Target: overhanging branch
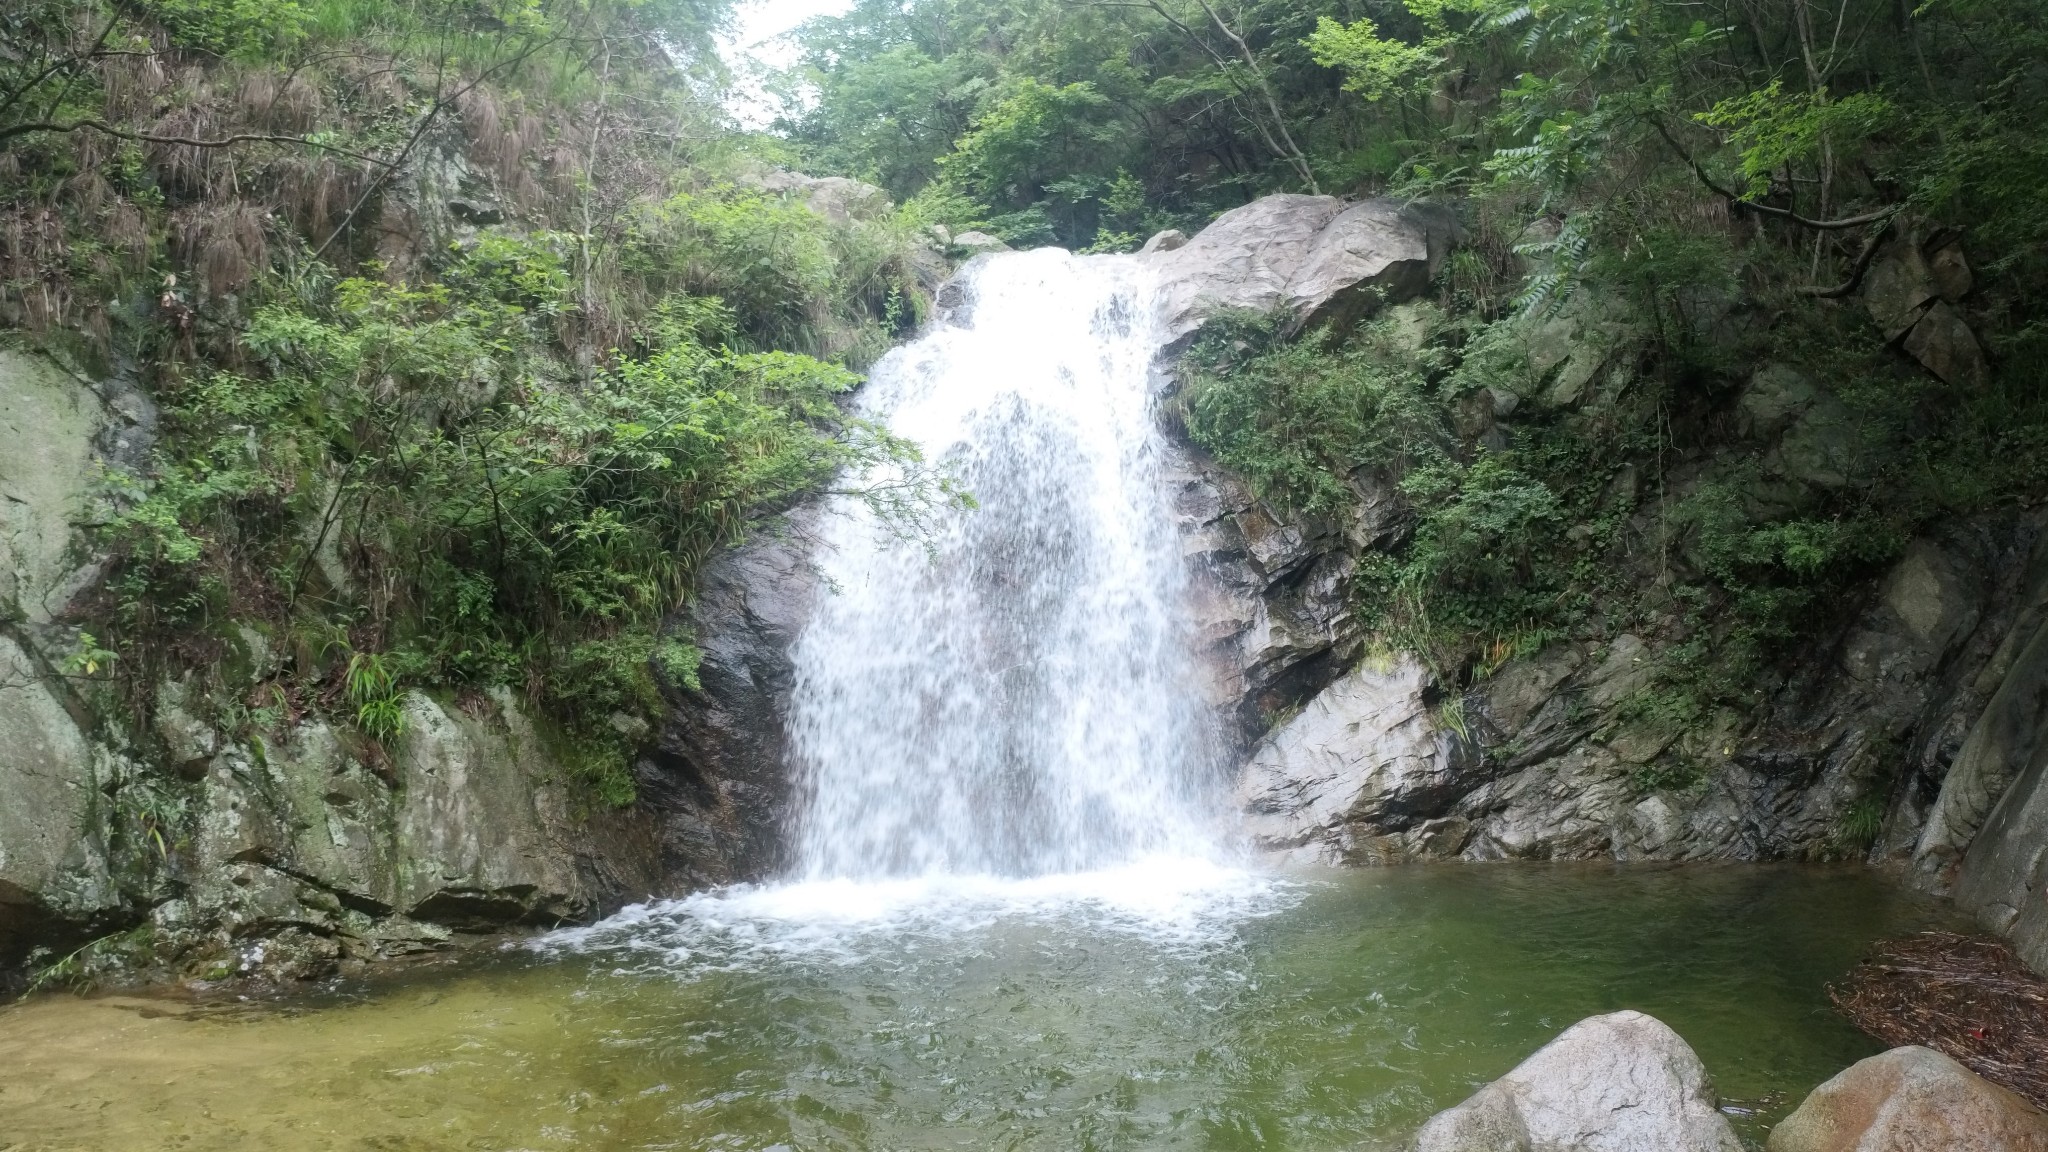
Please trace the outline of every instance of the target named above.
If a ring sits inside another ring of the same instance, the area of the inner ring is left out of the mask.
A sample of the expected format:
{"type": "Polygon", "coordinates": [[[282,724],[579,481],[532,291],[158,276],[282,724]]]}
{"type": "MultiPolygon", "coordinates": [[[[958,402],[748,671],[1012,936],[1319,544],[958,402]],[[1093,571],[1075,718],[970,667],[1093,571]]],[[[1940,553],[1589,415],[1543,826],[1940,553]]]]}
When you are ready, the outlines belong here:
{"type": "Polygon", "coordinates": [[[1810,229],[1821,231],[1843,230],[1886,221],[1903,209],[1904,205],[1894,205],[1856,216],[1831,220],[1817,220],[1803,216],[1791,210],[1759,203],[1741,196],[1716,182],[1694,156],[1675,137],[1658,117],[1645,117],[1664,140],[1683,161],[1705,187],[1743,209],[1775,218],[1783,219],[1810,229]]]}

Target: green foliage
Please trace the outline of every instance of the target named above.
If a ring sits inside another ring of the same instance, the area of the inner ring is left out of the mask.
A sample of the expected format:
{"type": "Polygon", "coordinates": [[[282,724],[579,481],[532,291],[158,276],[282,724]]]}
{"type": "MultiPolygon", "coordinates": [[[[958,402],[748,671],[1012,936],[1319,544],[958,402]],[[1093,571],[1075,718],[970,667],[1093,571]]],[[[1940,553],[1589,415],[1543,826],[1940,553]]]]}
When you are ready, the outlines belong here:
{"type": "MultiPolygon", "coordinates": [[[[1187,426],[1192,436],[1226,465],[1247,478],[1258,495],[1284,507],[1309,512],[1329,511],[1351,502],[1350,477],[1361,470],[1439,465],[1446,460],[1451,432],[1426,373],[1428,358],[1388,356],[1384,344],[1371,342],[1333,349],[1319,336],[1292,343],[1281,340],[1282,317],[1237,316],[1211,321],[1188,356],[1187,426]]],[[[1391,329],[1381,329],[1379,336],[1391,340],[1391,329]]]]}
{"type": "Polygon", "coordinates": [[[1328,16],[1320,16],[1315,31],[1306,42],[1317,64],[1344,72],[1344,89],[1372,102],[1400,92],[1414,93],[1418,86],[1429,83],[1429,71],[1438,61],[1431,48],[1380,36],[1378,25],[1368,17],[1346,25],[1328,16]]]}
{"type": "Polygon", "coordinates": [[[1836,843],[1842,849],[1856,853],[1867,852],[1880,836],[1887,813],[1886,797],[1880,792],[1872,791],[1860,795],[1845,808],[1838,818],[1835,834],[1836,843]]]}
{"type": "Polygon", "coordinates": [[[1700,122],[1724,131],[1728,144],[1738,149],[1746,196],[1754,200],[1768,194],[1772,180],[1795,164],[1813,161],[1823,147],[1854,150],[1893,120],[1897,109],[1880,93],[1860,92],[1832,101],[1825,86],[1809,93],[1787,93],[1781,79],[1774,79],[1762,89],[1723,100],[1694,118],[1700,122]]]}
{"type": "MultiPolygon", "coordinates": [[[[523,681],[586,747],[605,798],[621,801],[624,750],[609,717],[659,712],[650,660],[682,684],[694,678],[695,650],[657,637],[662,619],[687,597],[697,562],[760,515],[844,472],[891,465],[906,481],[874,495],[879,510],[906,518],[944,488],[907,443],[842,414],[835,401],[857,381],[847,370],[799,354],[739,351],[703,342],[734,327],[732,311],[719,300],[676,296],[654,310],[633,354],[621,353],[580,386],[559,382],[548,322],[572,306],[556,239],[494,236],[455,256],[439,282],[416,288],[363,279],[344,279],[306,302],[272,304],[256,313],[243,340],[262,367],[258,374],[205,373],[164,397],[175,453],[159,461],[157,482],[110,529],[128,562],[120,580],[136,627],[188,624],[212,610],[205,587],[254,570],[284,580],[271,593],[360,637],[342,679],[358,729],[382,742],[404,732],[401,681],[452,686],[523,681]],[[375,593],[365,602],[313,563],[321,548],[333,548],[375,593]],[[320,460],[332,461],[322,482],[306,477],[320,460]],[[319,525],[315,544],[295,524],[319,525]],[[233,522],[234,538],[206,529],[233,522]]],[[[714,228],[756,229],[727,205],[671,205],[714,228]]],[[[733,284],[792,272],[760,265],[725,274],[733,284]]]]}
{"type": "Polygon", "coordinates": [[[145,0],[140,7],[167,29],[174,43],[223,56],[252,59],[289,52],[305,37],[309,13],[297,0],[145,0]]]}
{"type": "Polygon", "coordinates": [[[404,733],[407,723],[397,676],[385,655],[378,653],[355,653],[350,659],[344,679],[346,697],[355,710],[355,724],[364,734],[381,743],[389,743],[404,733]]]}

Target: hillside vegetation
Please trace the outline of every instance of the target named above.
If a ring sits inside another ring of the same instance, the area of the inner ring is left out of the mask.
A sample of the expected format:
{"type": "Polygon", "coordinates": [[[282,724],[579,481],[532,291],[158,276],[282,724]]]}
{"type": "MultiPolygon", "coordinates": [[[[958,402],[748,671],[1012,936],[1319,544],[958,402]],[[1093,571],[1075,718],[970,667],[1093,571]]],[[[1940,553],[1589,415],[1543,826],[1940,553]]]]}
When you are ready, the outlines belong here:
{"type": "MultiPolygon", "coordinates": [[[[415,687],[458,695],[510,683],[551,717],[592,802],[630,801],[629,751],[660,707],[655,678],[691,683],[696,656],[686,639],[657,637],[707,553],[850,465],[893,460],[910,482],[870,496],[906,516],[947,493],[910,445],[841,412],[857,369],[919,320],[931,277],[920,221],[882,205],[829,218],[761,179],[786,154],[731,130],[717,102],[723,77],[710,40],[727,11],[712,0],[308,0],[30,0],[0,16],[0,307],[16,341],[52,352],[83,378],[125,380],[161,411],[153,457],[107,476],[97,544],[111,556],[67,674],[110,715],[148,716],[155,684],[198,669],[196,708],[233,740],[255,744],[308,712],[346,716],[374,758],[405,724],[400,696],[415,687]]],[[[136,840],[177,824],[170,810],[135,817],[136,840]]],[[[175,809],[174,785],[146,792],[175,809]]]]}

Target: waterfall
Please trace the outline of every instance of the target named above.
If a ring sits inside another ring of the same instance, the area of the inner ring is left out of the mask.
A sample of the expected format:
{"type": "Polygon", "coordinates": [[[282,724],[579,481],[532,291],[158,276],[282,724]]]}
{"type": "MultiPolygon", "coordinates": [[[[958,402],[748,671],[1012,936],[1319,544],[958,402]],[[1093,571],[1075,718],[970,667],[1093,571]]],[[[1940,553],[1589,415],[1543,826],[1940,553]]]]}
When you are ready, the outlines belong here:
{"type": "Polygon", "coordinates": [[[987,259],[963,273],[971,307],[880,362],[860,400],[862,414],[915,441],[965,483],[980,507],[948,515],[922,547],[897,538],[849,497],[827,521],[817,558],[828,589],[793,649],[796,677],[790,724],[799,797],[796,880],[875,879],[945,875],[1038,876],[1110,868],[1160,856],[1213,856],[1212,771],[1183,605],[1187,574],[1159,473],[1162,444],[1154,415],[1153,360],[1160,343],[1151,277],[1130,258],[1080,257],[1050,249],[987,259]]]}

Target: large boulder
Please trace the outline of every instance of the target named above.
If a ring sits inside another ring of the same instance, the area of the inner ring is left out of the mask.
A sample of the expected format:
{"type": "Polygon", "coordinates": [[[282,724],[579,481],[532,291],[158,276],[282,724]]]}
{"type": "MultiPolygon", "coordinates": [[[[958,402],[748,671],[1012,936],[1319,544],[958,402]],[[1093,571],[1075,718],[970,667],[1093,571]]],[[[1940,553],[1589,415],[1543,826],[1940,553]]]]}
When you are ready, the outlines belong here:
{"type": "Polygon", "coordinates": [[[1159,274],[1165,335],[1170,348],[1183,345],[1209,316],[1228,309],[1269,313],[1285,308],[1295,328],[1326,324],[1345,327],[1380,307],[1419,295],[1458,236],[1452,214],[1433,206],[1375,199],[1348,205],[1332,197],[1282,194],[1265,197],[1222,215],[1182,247],[1157,247],[1137,257],[1159,274]]]}
{"type": "Polygon", "coordinates": [[[1767,1152],[2048,1152],[2048,1117],[2020,1097],[1979,1077],[1950,1058],[1923,1046],[1901,1047],[1859,1062],[1814,1090],[1800,1107],[1771,1131],[1767,1152]]]}
{"type": "Polygon", "coordinates": [[[783,194],[804,203],[818,214],[835,223],[844,224],[853,220],[872,220],[888,212],[892,206],[885,191],[873,185],[843,177],[815,177],[785,169],[770,169],[745,178],[746,182],[768,192],[783,194]]]}
{"type": "MultiPolygon", "coordinates": [[[[1454,744],[1439,729],[1427,699],[1432,677],[1410,656],[1384,666],[1366,665],[1338,679],[1260,744],[1241,773],[1237,797],[1254,843],[1265,849],[1329,863],[1382,854],[1381,833],[1403,831],[1446,806],[1459,785],[1454,744]]],[[[1439,834],[1427,843],[1432,855],[1464,847],[1439,834]]]]}
{"type": "Polygon", "coordinates": [[[1742,1146],[1720,1112],[1704,1067],[1686,1043],[1665,1024],[1640,1012],[1622,1011],[1580,1021],[1506,1075],[1461,1104],[1432,1118],[1414,1138],[1413,1152],[1737,1152],[1742,1146]]]}

